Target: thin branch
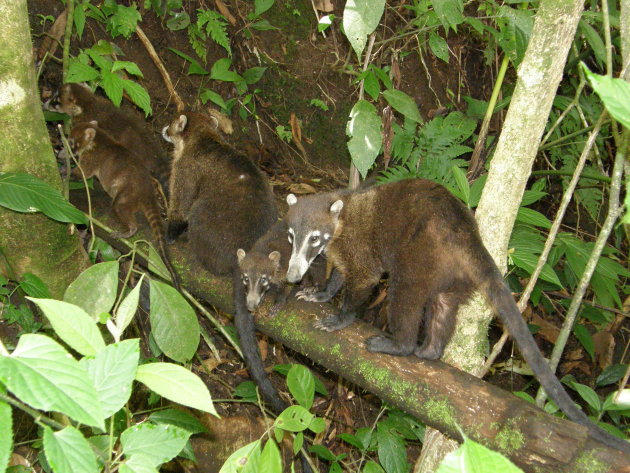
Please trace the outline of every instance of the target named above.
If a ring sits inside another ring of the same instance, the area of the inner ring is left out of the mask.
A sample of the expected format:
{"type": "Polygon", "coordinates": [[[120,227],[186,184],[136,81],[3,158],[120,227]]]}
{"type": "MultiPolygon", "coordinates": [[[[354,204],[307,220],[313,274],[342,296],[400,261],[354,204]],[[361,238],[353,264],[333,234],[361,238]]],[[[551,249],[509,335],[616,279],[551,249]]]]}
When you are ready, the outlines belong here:
{"type": "Polygon", "coordinates": [[[42,414],[40,411],[33,409],[14,398],[5,394],[0,393],[0,400],[17,408],[21,410],[29,415],[34,418],[35,423],[42,423],[59,430],[64,429],[66,426],[42,414]]]}
{"type": "Polygon", "coordinates": [[[67,78],[69,65],[70,43],[71,39],[73,22],[74,14],[75,0],[68,0],[66,3],[66,12],[67,10],[66,18],[65,33],[64,35],[62,61],[63,59],[63,82],[65,83],[67,78]]]}

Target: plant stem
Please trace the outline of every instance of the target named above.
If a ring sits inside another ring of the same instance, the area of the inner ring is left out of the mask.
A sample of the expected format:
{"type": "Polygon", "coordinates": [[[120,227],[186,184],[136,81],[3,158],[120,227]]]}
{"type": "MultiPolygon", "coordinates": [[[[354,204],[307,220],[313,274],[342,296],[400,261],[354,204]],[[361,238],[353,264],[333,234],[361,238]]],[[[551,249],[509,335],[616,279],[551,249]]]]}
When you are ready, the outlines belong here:
{"type": "Polygon", "coordinates": [[[70,43],[71,39],[73,22],[74,14],[75,0],[67,0],[66,4],[66,8],[67,12],[63,46],[63,52],[62,56],[63,60],[63,80],[64,84],[67,81],[69,57],[70,51],[70,43]]]}
{"type": "MultiPolygon", "coordinates": [[[[596,240],[595,244],[566,315],[563,325],[551,354],[550,363],[550,368],[555,371],[574,324],[583,298],[603,249],[617,219],[623,211],[623,207],[619,204],[624,163],[626,156],[629,133],[627,129],[623,134],[623,144],[618,148],[615,158],[610,189],[608,213],[601,230],[596,240]]],[[[537,405],[541,406],[544,402],[546,396],[543,390],[539,389],[536,399],[537,405]]]]}
{"type": "Polygon", "coordinates": [[[504,55],[494,86],[481,127],[470,162],[470,165],[468,173],[469,178],[475,178],[483,164],[481,161],[481,155],[485,145],[486,138],[488,133],[489,125],[493,115],[505,75],[509,62],[508,56],[504,55]]]}
{"type": "Polygon", "coordinates": [[[0,393],[0,400],[7,403],[23,411],[32,417],[33,417],[35,422],[47,425],[53,428],[60,430],[66,427],[66,426],[44,415],[40,412],[5,394],[0,393]]]}
{"type": "MultiPolygon", "coordinates": [[[[574,172],[567,170],[541,170],[539,171],[534,171],[530,174],[533,176],[573,176],[574,172]]],[[[600,182],[609,183],[611,182],[611,178],[604,176],[588,174],[584,173],[579,176],[580,179],[590,179],[595,180],[600,182]]]]}

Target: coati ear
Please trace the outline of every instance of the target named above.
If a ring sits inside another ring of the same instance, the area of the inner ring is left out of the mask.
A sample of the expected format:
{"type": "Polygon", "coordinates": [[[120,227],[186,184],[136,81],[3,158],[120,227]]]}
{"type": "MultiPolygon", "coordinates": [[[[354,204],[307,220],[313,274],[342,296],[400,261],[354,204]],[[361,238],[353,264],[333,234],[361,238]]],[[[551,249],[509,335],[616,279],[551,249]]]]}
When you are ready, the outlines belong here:
{"type": "Polygon", "coordinates": [[[182,133],[184,130],[187,124],[188,119],[186,115],[182,114],[178,118],[175,122],[174,126],[176,134],[177,133],[182,133]]]}
{"type": "Polygon", "coordinates": [[[246,254],[246,252],[242,249],[239,248],[237,251],[237,258],[239,263],[245,258],[246,254]]]}
{"type": "Polygon", "coordinates": [[[272,251],[268,256],[271,261],[276,265],[279,265],[281,257],[281,255],[279,251],[272,251]]]}
{"type": "Polygon", "coordinates": [[[84,132],[84,138],[86,141],[87,142],[92,142],[94,139],[96,135],[96,131],[95,128],[86,128],[84,132]]]}
{"type": "Polygon", "coordinates": [[[286,198],[287,204],[290,206],[295,205],[293,204],[297,203],[297,199],[295,195],[293,194],[288,194],[286,198]]]}
{"type": "Polygon", "coordinates": [[[331,214],[335,215],[333,216],[338,216],[341,211],[343,207],[343,201],[341,200],[337,200],[331,205],[330,210],[331,214]]]}
{"type": "Polygon", "coordinates": [[[209,117],[209,121],[211,126],[214,130],[218,130],[219,128],[219,123],[218,119],[215,116],[211,115],[209,117]]]}

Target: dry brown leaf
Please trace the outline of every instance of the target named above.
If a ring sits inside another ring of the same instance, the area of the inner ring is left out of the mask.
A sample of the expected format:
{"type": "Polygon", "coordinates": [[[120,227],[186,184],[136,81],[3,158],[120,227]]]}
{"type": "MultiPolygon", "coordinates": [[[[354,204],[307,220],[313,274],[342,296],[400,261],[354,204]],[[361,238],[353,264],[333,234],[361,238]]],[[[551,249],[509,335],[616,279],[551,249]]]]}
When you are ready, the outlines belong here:
{"type": "Polygon", "coordinates": [[[262,338],[258,343],[262,360],[266,360],[268,353],[268,348],[269,346],[266,339],[262,338]]]}
{"type": "Polygon", "coordinates": [[[384,108],[382,115],[383,131],[383,154],[384,166],[387,170],[391,157],[391,150],[393,138],[394,135],[392,126],[393,118],[393,109],[389,105],[384,108]]]}
{"type": "Polygon", "coordinates": [[[561,372],[567,374],[576,369],[580,370],[585,374],[590,376],[592,372],[589,364],[583,361],[570,361],[561,364],[561,372]]]}
{"type": "Polygon", "coordinates": [[[319,11],[327,13],[334,11],[334,6],[331,0],[314,0],[314,4],[316,9],[319,11]]]}
{"type": "Polygon", "coordinates": [[[51,27],[48,33],[42,42],[38,50],[37,57],[38,61],[41,61],[45,56],[47,52],[49,56],[54,56],[55,53],[65,32],[67,12],[65,9],[57,18],[51,27]]]}
{"type": "Polygon", "coordinates": [[[226,363],[226,359],[218,360],[214,357],[210,357],[202,361],[203,366],[210,372],[211,372],[216,369],[219,365],[226,363]]]}
{"type": "Polygon", "coordinates": [[[606,330],[602,330],[602,331],[595,333],[592,338],[594,343],[596,360],[600,369],[604,370],[613,363],[613,358],[615,346],[616,343],[613,334],[606,330]]]}
{"type": "Polygon", "coordinates": [[[537,331],[536,334],[542,336],[546,340],[555,345],[560,329],[550,322],[540,317],[538,314],[534,313],[531,318],[531,323],[539,327],[538,333],[537,331]]]}
{"type": "Polygon", "coordinates": [[[236,20],[234,16],[233,16],[228,8],[222,0],[215,0],[215,3],[219,11],[230,23],[233,27],[236,23],[236,20]]]}
{"type": "Polygon", "coordinates": [[[12,453],[9,462],[8,467],[17,466],[22,466],[29,467],[30,469],[31,465],[30,462],[24,457],[23,456],[16,453],[12,453]]]}
{"type": "Polygon", "coordinates": [[[316,189],[312,186],[306,183],[297,183],[290,185],[288,189],[291,193],[298,194],[308,194],[315,193],[316,189]]]}
{"type": "Polygon", "coordinates": [[[292,137],[293,135],[293,139],[296,143],[301,143],[302,140],[301,129],[299,122],[295,114],[291,112],[289,123],[291,127],[292,137]]]}
{"type": "Polygon", "coordinates": [[[566,361],[575,361],[582,360],[584,357],[584,353],[583,349],[580,347],[576,349],[566,353],[564,357],[566,361]]]}

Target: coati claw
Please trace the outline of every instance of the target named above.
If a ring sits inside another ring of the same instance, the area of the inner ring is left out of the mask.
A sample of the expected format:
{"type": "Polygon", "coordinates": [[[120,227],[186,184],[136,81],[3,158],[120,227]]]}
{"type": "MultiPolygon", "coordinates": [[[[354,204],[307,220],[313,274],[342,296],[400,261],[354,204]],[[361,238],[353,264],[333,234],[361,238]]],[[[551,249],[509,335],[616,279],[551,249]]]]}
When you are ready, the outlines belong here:
{"type": "Polygon", "coordinates": [[[318,302],[315,296],[316,296],[317,292],[317,288],[315,287],[308,287],[301,290],[296,293],[296,297],[298,300],[302,300],[310,302],[318,302]]]}
{"type": "Polygon", "coordinates": [[[343,317],[335,314],[318,321],[314,322],[314,327],[321,330],[331,332],[339,330],[344,328],[348,326],[353,322],[355,318],[355,314],[344,314],[343,317]]]}

